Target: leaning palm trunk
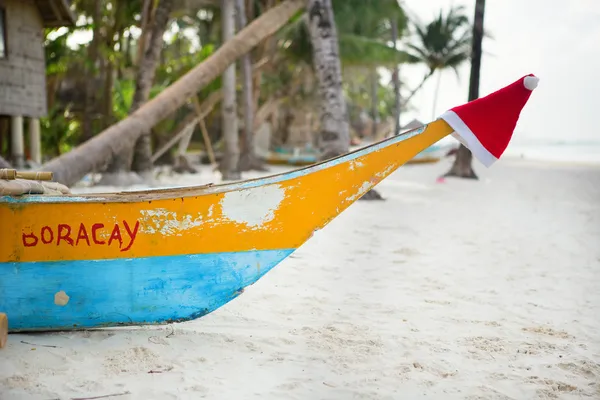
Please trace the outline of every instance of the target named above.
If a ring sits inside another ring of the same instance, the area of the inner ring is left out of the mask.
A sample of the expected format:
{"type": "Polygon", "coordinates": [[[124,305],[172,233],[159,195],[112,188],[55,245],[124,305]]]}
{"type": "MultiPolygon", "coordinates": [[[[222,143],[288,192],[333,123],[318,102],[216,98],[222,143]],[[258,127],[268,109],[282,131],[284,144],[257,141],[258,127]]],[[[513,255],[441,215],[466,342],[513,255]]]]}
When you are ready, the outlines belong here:
{"type": "MultiPolygon", "coordinates": [[[[152,22],[148,27],[151,32],[142,35],[150,38],[148,45],[141,58],[137,75],[135,91],[130,109],[130,114],[136,110],[148,100],[158,64],[163,42],[163,36],[169,20],[169,15],[173,7],[174,0],[160,0],[157,4],[152,22]]],[[[132,166],[134,171],[148,174],[152,168],[150,134],[149,129],[139,137],[134,148],[124,148],[114,157],[102,179],[101,184],[109,184],[128,183],[123,175],[128,173],[132,166]]]]}
{"type": "MultiPolygon", "coordinates": [[[[472,53],[468,101],[473,101],[479,97],[479,88],[482,51],[482,44],[484,32],[484,22],[485,0],[476,0],[472,40],[472,53]]],[[[470,150],[461,144],[456,154],[455,160],[450,170],[444,176],[450,176],[473,179],[479,179],[472,168],[472,154],[470,150]]]]}
{"type": "Polygon", "coordinates": [[[91,171],[100,170],[122,149],[132,147],[140,135],[149,130],[184,104],[191,97],[222,73],[228,66],[263,40],[273,34],[304,6],[304,0],[287,0],[264,13],[229,41],[225,43],[211,56],[191,70],[170,86],[123,120],[111,126],[85,143],[42,166],[43,170],[52,171],[56,180],[67,185],[73,185],[91,171]]]}
{"type": "MultiPolygon", "coordinates": [[[[342,78],[338,39],[331,0],[307,0],[308,26],[313,52],[313,62],[316,73],[321,104],[319,147],[321,159],[328,159],[348,152],[350,143],[349,123],[346,105],[342,90],[342,78]]],[[[364,195],[361,199],[381,199],[380,195],[372,189],[364,195]]]]}

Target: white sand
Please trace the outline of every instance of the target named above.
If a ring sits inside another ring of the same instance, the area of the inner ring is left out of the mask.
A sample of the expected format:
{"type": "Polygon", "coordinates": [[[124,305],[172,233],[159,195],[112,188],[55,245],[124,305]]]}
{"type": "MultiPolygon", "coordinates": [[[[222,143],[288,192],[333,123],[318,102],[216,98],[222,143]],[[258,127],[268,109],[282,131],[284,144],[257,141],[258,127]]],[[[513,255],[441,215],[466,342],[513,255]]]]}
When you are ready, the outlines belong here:
{"type": "Polygon", "coordinates": [[[233,302],[197,321],[169,326],[58,334],[10,335],[8,347],[0,352],[0,399],[65,399],[131,392],[114,399],[444,399],[553,399],[600,398],[600,169],[503,160],[489,170],[476,165],[481,181],[448,180],[437,184],[434,179],[448,168],[448,161],[432,166],[405,167],[378,185],[387,202],[357,202],[294,254],[233,302]]]}

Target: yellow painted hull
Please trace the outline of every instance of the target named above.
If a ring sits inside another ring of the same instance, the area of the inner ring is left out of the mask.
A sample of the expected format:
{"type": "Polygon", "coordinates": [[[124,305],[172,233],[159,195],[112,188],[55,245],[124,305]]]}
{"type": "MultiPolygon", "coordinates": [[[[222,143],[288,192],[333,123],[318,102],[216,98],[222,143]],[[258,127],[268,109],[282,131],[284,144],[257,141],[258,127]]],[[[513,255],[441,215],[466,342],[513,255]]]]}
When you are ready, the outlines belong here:
{"type": "Polygon", "coordinates": [[[405,140],[395,142],[393,138],[345,156],[290,173],[236,183],[203,187],[182,188],[128,193],[61,196],[54,198],[35,196],[25,199],[0,203],[0,220],[3,226],[3,239],[0,243],[0,262],[16,262],[108,259],[240,251],[251,249],[264,250],[283,248],[297,248],[311,236],[313,231],[322,227],[376,184],[425,148],[451,133],[452,129],[443,120],[438,120],[425,127],[417,134],[405,140]]]}

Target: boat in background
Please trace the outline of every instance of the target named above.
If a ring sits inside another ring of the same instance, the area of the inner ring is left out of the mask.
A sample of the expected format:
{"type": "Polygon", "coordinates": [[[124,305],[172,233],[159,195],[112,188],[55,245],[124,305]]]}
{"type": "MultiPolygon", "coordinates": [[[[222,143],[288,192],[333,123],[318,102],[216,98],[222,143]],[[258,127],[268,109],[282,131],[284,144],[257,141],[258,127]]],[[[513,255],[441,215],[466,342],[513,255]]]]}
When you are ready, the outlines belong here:
{"type": "Polygon", "coordinates": [[[512,134],[512,124],[529,95],[522,92],[522,86],[528,87],[526,78],[486,97],[453,109],[434,122],[338,157],[286,173],[255,179],[216,185],[112,193],[0,196],[0,220],[2,224],[2,239],[0,243],[0,312],[8,315],[8,329],[12,332],[68,330],[178,322],[196,319],[217,309],[232,300],[297,249],[313,235],[391,173],[426,149],[449,135],[457,135],[469,145],[475,157],[488,166],[502,154],[512,134]],[[476,117],[494,126],[482,129],[476,117]]]}
{"type": "Polygon", "coordinates": [[[262,159],[268,164],[275,165],[305,166],[314,164],[318,162],[318,151],[310,147],[303,148],[296,147],[289,149],[281,147],[277,147],[273,151],[269,151],[262,159]]]}
{"type": "Polygon", "coordinates": [[[430,146],[418,154],[405,164],[415,164],[434,163],[438,162],[448,154],[455,147],[451,144],[435,144],[430,146]]]}

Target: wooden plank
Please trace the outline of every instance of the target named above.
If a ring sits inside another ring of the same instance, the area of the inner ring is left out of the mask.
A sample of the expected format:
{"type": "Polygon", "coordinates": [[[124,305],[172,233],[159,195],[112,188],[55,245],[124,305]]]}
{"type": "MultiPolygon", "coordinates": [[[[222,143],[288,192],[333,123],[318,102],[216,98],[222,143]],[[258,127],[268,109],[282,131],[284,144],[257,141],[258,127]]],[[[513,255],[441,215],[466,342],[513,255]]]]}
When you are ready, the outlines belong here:
{"type": "Polygon", "coordinates": [[[0,312],[0,348],[4,348],[7,342],[8,336],[8,322],[7,315],[4,313],[0,312]]]}

